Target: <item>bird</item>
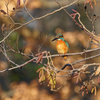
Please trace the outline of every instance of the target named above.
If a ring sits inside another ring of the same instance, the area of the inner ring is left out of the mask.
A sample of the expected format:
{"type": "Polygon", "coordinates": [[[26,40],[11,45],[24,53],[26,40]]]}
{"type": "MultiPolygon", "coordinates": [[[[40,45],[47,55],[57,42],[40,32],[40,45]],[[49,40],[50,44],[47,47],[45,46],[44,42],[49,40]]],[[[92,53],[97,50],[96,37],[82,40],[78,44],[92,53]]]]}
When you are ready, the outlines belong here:
{"type": "MultiPolygon", "coordinates": [[[[58,53],[61,54],[65,54],[69,52],[69,45],[67,41],[65,41],[63,35],[60,33],[56,35],[56,37],[51,41],[55,41],[56,39],[56,48],[58,53]]],[[[65,61],[67,60],[67,56],[63,56],[65,61]]]]}

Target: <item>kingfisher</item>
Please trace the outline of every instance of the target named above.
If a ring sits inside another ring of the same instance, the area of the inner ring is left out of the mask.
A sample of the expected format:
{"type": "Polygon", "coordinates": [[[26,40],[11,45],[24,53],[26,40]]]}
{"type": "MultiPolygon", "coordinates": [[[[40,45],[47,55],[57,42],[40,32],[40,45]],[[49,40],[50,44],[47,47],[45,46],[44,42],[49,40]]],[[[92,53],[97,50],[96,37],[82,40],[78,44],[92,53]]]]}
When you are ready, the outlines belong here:
{"type": "MultiPolygon", "coordinates": [[[[64,54],[68,53],[69,47],[69,46],[68,42],[64,40],[63,35],[60,33],[56,35],[56,37],[51,41],[53,41],[57,40],[56,45],[57,52],[60,54],[64,54]]],[[[66,59],[67,61],[67,56],[63,56],[65,61],[66,59]]]]}

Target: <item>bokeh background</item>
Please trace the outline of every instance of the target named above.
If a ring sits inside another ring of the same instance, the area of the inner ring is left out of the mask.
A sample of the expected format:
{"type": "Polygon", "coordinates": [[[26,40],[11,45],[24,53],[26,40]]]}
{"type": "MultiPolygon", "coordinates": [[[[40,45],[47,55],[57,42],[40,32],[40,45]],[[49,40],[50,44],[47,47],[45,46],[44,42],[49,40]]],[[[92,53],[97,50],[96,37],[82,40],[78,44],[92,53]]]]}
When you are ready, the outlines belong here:
{"type": "MultiPolygon", "coordinates": [[[[2,73],[0,73],[0,100],[99,100],[100,87],[97,82],[97,77],[93,78],[97,87],[97,94],[95,97],[93,93],[91,93],[91,89],[92,85],[90,85],[89,89],[89,93],[82,96],[79,92],[82,82],[75,84],[76,80],[70,77],[66,79],[62,77],[57,78],[57,83],[56,88],[60,87],[63,83],[64,81],[64,86],[59,90],[56,92],[50,91],[50,87],[48,85],[48,81],[47,81],[40,85],[38,81],[38,73],[35,72],[44,65],[39,65],[33,62],[31,62],[25,66],[21,69],[17,69],[10,71],[2,73]]],[[[71,53],[80,52],[84,50],[85,49],[90,49],[98,47],[90,43],[90,39],[89,38],[73,21],[63,10],[60,11],[54,14],[39,20],[37,20],[19,29],[11,34],[8,38],[12,47],[15,47],[15,43],[18,36],[19,36],[19,49],[23,49],[23,52],[29,55],[31,50],[34,55],[45,50],[50,51],[51,54],[55,54],[57,53],[55,45],[55,42],[51,42],[51,41],[55,36],[56,34],[61,33],[64,35],[64,39],[69,42],[69,52],[71,53]]],[[[58,4],[53,0],[26,0],[26,6],[28,10],[32,15],[35,18],[42,16],[55,10],[59,8],[58,4]]],[[[65,9],[71,14],[72,12],[73,14],[72,9],[73,9],[77,10],[81,15],[81,19],[85,26],[91,31],[92,31],[92,26],[85,13],[84,8],[84,4],[85,0],[81,0],[77,3],[65,9]]],[[[15,22],[24,23],[31,20],[31,18],[25,11],[22,0],[21,1],[20,8],[22,12],[18,12],[15,16],[13,16],[13,12],[9,12],[10,16],[14,19],[15,22]]],[[[80,55],[76,56],[69,56],[66,62],[62,57],[57,57],[53,58],[54,64],[57,68],[60,68],[67,63],[70,63],[84,58],[84,55],[80,56],[80,55]]],[[[19,54],[9,52],[8,55],[10,58],[18,64],[22,64],[29,59],[19,54]]],[[[96,6],[93,2],[93,8],[92,10],[89,4],[87,4],[87,10],[91,12],[89,14],[92,18],[94,14],[99,15],[99,10],[97,9],[100,9],[99,1],[97,1],[97,5],[96,6]]],[[[4,56],[0,52],[0,70],[2,70],[11,67],[11,66],[4,56]]],[[[8,17],[4,17],[2,13],[0,13],[0,27],[1,27],[4,22],[8,26],[11,21],[8,17]]],[[[75,66],[76,68],[81,67],[81,64],[88,63],[98,62],[100,61],[100,57],[86,61],[83,62],[75,66]]],[[[11,1],[8,6],[10,10],[14,10],[13,9],[15,6],[16,8],[17,0],[11,0],[11,1]]],[[[75,0],[58,0],[62,6],[70,3],[75,0]]],[[[6,11],[5,0],[0,0],[0,9],[6,11]]],[[[94,23],[95,27],[96,34],[100,33],[99,26],[99,20],[94,23]]],[[[89,75],[85,74],[81,75],[82,80],[86,80],[89,75]]],[[[100,51],[96,52],[93,52],[86,55],[87,57],[95,54],[99,52],[100,51]]],[[[0,28],[0,38],[1,40],[2,38],[2,32],[0,28]]],[[[89,70],[93,70],[92,66],[89,70]]],[[[62,75],[64,73],[58,73],[62,75]]],[[[46,60],[44,60],[45,64],[46,60]]]]}

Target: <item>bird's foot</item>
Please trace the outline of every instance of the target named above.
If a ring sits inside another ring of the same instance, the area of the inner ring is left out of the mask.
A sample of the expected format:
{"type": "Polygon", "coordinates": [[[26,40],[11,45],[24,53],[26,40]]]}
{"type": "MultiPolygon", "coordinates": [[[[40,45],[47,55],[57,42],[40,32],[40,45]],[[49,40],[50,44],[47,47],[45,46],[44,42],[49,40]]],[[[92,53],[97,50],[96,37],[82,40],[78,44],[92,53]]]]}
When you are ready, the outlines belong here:
{"type": "Polygon", "coordinates": [[[60,53],[59,56],[61,55],[60,53]]]}

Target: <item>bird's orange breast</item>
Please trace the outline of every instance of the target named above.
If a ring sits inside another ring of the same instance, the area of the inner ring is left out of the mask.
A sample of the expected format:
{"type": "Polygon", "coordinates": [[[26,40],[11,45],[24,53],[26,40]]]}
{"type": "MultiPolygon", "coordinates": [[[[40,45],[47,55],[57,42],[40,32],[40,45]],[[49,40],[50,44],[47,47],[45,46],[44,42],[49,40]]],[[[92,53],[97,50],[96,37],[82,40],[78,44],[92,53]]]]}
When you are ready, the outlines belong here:
{"type": "Polygon", "coordinates": [[[62,40],[57,40],[56,44],[57,52],[63,54],[68,52],[68,48],[64,41],[62,40]]]}

